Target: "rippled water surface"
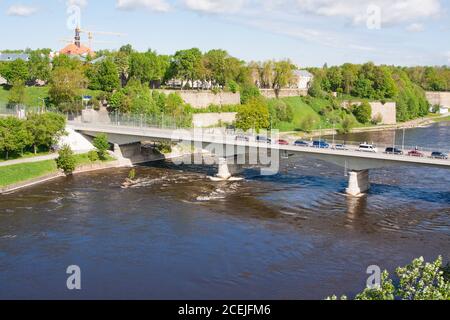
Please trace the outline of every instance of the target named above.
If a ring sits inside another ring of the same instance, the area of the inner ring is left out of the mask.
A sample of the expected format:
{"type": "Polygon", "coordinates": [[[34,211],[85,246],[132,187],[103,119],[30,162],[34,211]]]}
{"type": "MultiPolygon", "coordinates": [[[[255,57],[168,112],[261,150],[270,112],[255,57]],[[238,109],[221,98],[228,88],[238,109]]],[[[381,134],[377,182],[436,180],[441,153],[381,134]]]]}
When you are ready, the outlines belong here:
{"type": "MultiPolygon", "coordinates": [[[[121,189],[120,185],[128,175],[128,169],[115,169],[58,180],[0,197],[0,298],[137,298],[216,299],[220,298],[279,299],[323,298],[334,293],[352,295],[365,285],[367,266],[374,264],[390,270],[422,255],[431,260],[442,254],[445,260],[450,260],[450,173],[446,170],[428,168],[400,167],[370,170],[372,187],[368,195],[360,199],[350,198],[343,193],[347,183],[343,168],[318,161],[296,157],[283,161],[281,172],[277,176],[261,177],[256,169],[246,169],[239,173],[246,179],[236,182],[212,182],[206,177],[214,173],[214,168],[197,166],[178,167],[167,162],[155,163],[136,169],[142,183],[130,189],[121,189]],[[82,291],[70,293],[66,288],[66,267],[75,264],[82,269],[82,291]]],[[[441,148],[450,148],[450,125],[444,123],[428,128],[408,130],[405,137],[412,146],[432,142],[441,148]]],[[[392,141],[392,132],[351,135],[343,138],[354,141],[392,141]]]]}

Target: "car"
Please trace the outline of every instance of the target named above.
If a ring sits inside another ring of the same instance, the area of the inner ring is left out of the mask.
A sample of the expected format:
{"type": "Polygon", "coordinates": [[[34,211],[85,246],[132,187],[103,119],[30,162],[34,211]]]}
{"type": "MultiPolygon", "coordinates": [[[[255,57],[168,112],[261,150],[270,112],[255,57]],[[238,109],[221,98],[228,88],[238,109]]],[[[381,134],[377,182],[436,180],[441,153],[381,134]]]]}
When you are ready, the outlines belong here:
{"type": "Polygon", "coordinates": [[[299,140],[297,140],[294,144],[295,146],[304,147],[309,147],[310,145],[310,143],[305,141],[299,140]]]}
{"type": "Polygon", "coordinates": [[[385,153],[387,154],[402,155],[403,155],[403,151],[397,148],[393,147],[389,147],[385,149],[385,153]]]}
{"type": "Polygon", "coordinates": [[[326,149],[330,147],[330,146],[326,141],[320,140],[322,141],[314,141],[312,146],[315,148],[317,148],[326,149]]]}
{"type": "Polygon", "coordinates": [[[271,143],[271,139],[264,136],[257,136],[256,138],[256,142],[265,143],[270,144],[271,143]]]}
{"type": "Polygon", "coordinates": [[[408,152],[408,156],[419,157],[424,157],[425,155],[417,150],[412,150],[408,152]]]}
{"type": "Polygon", "coordinates": [[[242,141],[249,142],[249,137],[243,135],[239,135],[237,136],[236,137],[236,141],[242,141]]]}
{"type": "Polygon", "coordinates": [[[434,151],[436,152],[432,152],[431,157],[431,158],[436,159],[440,159],[447,160],[448,158],[448,154],[441,152],[434,151]]]}
{"type": "Polygon", "coordinates": [[[335,150],[339,150],[344,151],[349,150],[347,146],[343,144],[336,144],[334,147],[335,150]]]}
{"type": "Polygon", "coordinates": [[[359,148],[357,150],[361,152],[366,152],[377,153],[378,151],[378,150],[374,145],[363,143],[365,144],[360,144],[359,148]]]}
{"type": "Polygon", "coordinates": [[[289,145],[289,142],[285,141],[287,140],[279,139],[276,143],[280,145],[289,145]]]}

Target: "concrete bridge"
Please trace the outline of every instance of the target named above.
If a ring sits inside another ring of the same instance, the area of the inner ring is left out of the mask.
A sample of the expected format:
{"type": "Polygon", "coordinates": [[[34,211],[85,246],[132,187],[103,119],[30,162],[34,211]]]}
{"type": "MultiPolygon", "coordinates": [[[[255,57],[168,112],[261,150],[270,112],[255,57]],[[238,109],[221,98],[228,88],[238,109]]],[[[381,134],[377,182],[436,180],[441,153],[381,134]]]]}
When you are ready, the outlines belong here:
{"type": "Polygon", "coordinates": [[[450,169],[450,160],[438,159],[433,159],[429,157],[412,157],[405,155],[396,155],[381,153],[372,153],[360,152],[355,149],[344,150],[324,149],[287,145],[271,144],[254,141],[238,141],[234,135],[219,134],[213,130],[198,131],[194,130],[179,130],[143,127],[120,126],[109,124],[97,124],[69,122],[68,127],[85,135],[94,137],[102,133],[107,134],[109,142],[121,146],[145,141],[166,142],[188,142],[210,151],[220,159],[218,177],[225,179],[231,178],[228,168],[227,158],[257,150],[263,150],[279,159],[283,155],[299,155],[321,160],[346,168],[349,173],[349,179],[347,193],[354,196],[360,195],[369,190],[369,169],[410,165],[450,169]]]}

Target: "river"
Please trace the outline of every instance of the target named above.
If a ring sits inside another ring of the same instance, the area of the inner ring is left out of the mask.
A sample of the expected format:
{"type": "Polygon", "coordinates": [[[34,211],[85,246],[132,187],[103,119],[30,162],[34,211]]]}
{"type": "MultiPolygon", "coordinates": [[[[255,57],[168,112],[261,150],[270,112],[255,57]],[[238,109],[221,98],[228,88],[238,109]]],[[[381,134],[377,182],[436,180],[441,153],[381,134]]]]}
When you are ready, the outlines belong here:
{"type": "MultiPolygon", "coordinates": [[[[145,182],[133,188],[121,189],[120,185],[128,175],[128,169],[115,169],[64,178],[0,197],[0,298],[121,299],[322,299],[332,294],[354,295],[365,286],[368,265],[377,265],[390,271],[420,255],[430,260],[442,254],[445,261],[450,261],[450,175],[447,170],[413,167],[400,167],[371,170],[370,175],[372,186],[368,195],[359,199],[347,197],[344,193],[347,182],[343,168],[317,161],[295,157],[283,161],[280,173],[274,176],[259,176],[253,168],[240,173],[244,180],[233,182],[211,182],[206,177],[214,173],[214,168],[198,166],[176,166],[167,161],[137,167],[137,176],[145,182]],[[77,264],[81,269],[81,291],[69,291],[66,287],[66,267],[77,264]]],[[[428,128],[406,130],[405,140],[410,145],[430,145],[450,149],[450,123],[440,123],[428,128]]],[[[352,141],[392,142],[393,133],[388,131],[354,134],[339,138],[352,141]]],[[[403,132],[399,131],[397,135],[401,140],[403,132]]]]}

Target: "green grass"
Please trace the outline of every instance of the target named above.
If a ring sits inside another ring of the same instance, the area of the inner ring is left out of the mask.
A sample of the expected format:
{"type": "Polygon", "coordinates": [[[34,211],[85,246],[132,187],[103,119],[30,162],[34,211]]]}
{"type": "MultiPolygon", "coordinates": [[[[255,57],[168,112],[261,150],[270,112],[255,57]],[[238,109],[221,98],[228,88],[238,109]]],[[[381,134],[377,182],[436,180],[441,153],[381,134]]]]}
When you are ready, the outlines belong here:
{"type": "Polygon", "coordinates": [[[12,184],[29,180],[35,178],[47,175],[58,171],[54,160],[47,160],[39,162],[31,163],[26,163],[8,166],[0,167],[0,187],[4,187],[12,184]]]}
{"type": "Polygon", "coordinates": [[[84,154],[81,154],[75,155],[76,163],[77,166],[79,166],[97,163],[102,163],[112,161],[116,160],[108,154],[106,160],[100,161],[102,160],[100,160],[93,162],[90,160],[87,153],[84,154]]]}
{"type": "MultiPolygon", "coordinates": [[[[35,107],[42,106],[43,104],[42,98],[47,98],[48,96],[49,87],[47,85],[43,87],[25,87],[25,105],[31,107],[35,107]]],[[[7,105],[10,92],[8,88],[4,86],[0,86],[0,106],[7,105]]],[[[102,91],[100,91],[86,89],[82,91],[82,95],[90,95],[94,97],[98,95],[102,91]]]]}
{"type": "Polygon", "coordinates": [[[450,121],[450,116],[448,116],[446,117],[433,119],[433,121],[438,122],[445,122],[450,121]]]}

